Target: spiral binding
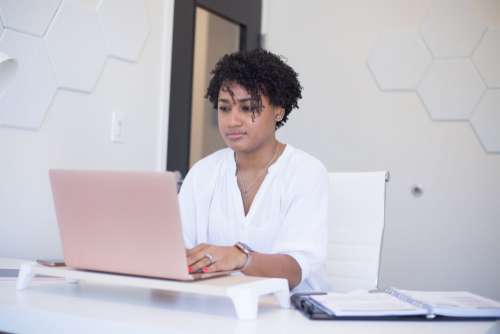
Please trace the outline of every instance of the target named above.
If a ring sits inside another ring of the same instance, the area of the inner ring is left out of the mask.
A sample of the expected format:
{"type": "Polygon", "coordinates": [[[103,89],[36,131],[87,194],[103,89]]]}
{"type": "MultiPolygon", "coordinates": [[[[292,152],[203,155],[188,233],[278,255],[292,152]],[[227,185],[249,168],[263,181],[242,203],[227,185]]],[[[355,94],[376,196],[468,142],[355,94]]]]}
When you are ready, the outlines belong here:
{"type": "Polygon", "coordinates": [[[384,292],[414,306],[425,309],[427,312],[426,318],[430,319],[436,317],[436,315],[434,314],[432,306],[430,305],[415,299],[393,288],[389,287],[384,290],[384,292]]]}

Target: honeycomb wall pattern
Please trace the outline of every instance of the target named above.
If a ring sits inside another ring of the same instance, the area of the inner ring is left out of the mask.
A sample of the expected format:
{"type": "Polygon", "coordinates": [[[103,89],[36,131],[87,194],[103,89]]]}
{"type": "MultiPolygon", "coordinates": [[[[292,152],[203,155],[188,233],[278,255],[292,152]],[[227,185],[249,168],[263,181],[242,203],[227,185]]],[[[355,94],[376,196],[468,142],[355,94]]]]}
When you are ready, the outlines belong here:
{"type": "Polygon", "coordinates": [[[470,120],[472,126],[486,151],[492,153],[500,153],[500,89],[493,89],[487,91],[482,98],[470,120]]]}
{"type": "Polygon", "coordinates": [[[108,48],[109,54],[130,61],[137,61],[139,57],[150,29],[145,10],[144,4],[142,0],[130,0],[126,1],[120,0],[103,0],[98,7],[98,13],[108,48]]]}
{"type": "Polygon", "coordinates": [[[486,29],[486,25],[481,22],[473,13],[474,0],[441,0],[434,2],[429,14],[422,25],[421,32],[424,39],[435,58],[458,57],[466,57],[471,55],[480,40],[486,29]]]}
{"type": "Polygon", "coordinates": [[[386,34],[379,39],[373,48],[368,59],[368,65],[375,76],[379,86],[383,90],[410,90],[416,88],[425,70],[428,66],[432,59],[431,55],[417,32],[402,32],[396,33],[386,34]]]}
{"type": "Polygon", "coordinates": [[[489,30],[484,37],[474,54],[472,58],[486,84],[490,88],[500,88],[500,29],[496,29],[494,30],[489,30]]]}
{"type": "Polygon", "coordinates": [[[82,5],[79,0],[67,0],[64,1],[51,26],[45,38],[56,76],[59,86],[83,91],[87,92],[91,92],[96,84],[106,59],[106,48],[96,11],[86,6],[82,5]]]}
{"type": "Polygon", "coordinates": [[[41,1],[25,0],[0,0],[0,10],[5,27],[21,32],[37,36],[43,36],[46,30],[62,0],[45,0],[41,1]]]}
{"type": "Polygon", "coordinates": [[[16,127],[36,130],[41,126],[46,112],[49,107],[57,89],[68,89],[84,93],[92,93],[109,56],[130,62],[138,61],[142,50],[148,37],[150,28],[149,21],[143,0],[98,0],[98,8],[78,0],[0,0],[0,51],[8,54],[18,61],[18,70],[9,87],[0,93],[0,126],[16,127]]]}
{"type": "Polygon", "coordinates": [[[439,60],[434,60],[426,74],[420,83],[417,90],[433,120],[467,120],[480,98],[486,87],[482,81],[478,73],[469,59],[459,59],[439,60]]]}
{"type": "Polygon", "coordinates": [[[492,153],[500,153],[500,99],[498,98],[500,85],[500,29],[487,26],[474,15],[474,0],[436,0],[427,17],[423,21],[418,32],[412,33],[386,33],[373,45],[367,61],[371,74],[382,91],[413,91],[419,96],[422,103],[432,119],[438,121],[465,121],[469,123],[485,151],[492,153]],[[427,67],[422,70],[426,53],[419,50],[414,36],[419,33],[432,58],[427,67]],[[405,66],[413,66],[414,72],[410,72],[405,66]],[[416,80],[417,73],[423,73],[416,80]],[[397,35],[401,38],[390,37],[397,35]],[[413,54],[409,53],[413,48],[413,54]]]}
{"type": "Polygon", "coordinates": [[[15,127],[34,129],[38,128],[44,119],[45,111],[49,106],[56,91],[57,87],[46,46],[42,39],[31,36],[6,29],[0,41],[0,49],[18,61],[22,65],[18,67],[17,73],[4,92],[0,96],[0,124],[15,127]]]}

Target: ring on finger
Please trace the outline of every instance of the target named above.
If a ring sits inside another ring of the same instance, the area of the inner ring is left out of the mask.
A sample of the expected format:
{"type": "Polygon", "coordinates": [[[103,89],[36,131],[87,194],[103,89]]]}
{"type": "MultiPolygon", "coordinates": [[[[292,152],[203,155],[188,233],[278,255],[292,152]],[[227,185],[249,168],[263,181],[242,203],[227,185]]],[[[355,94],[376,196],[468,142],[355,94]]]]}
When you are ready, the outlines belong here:
{"type": "Polygon", "coordinates": [[[204,257],[208,259],[210,263],[209,264],[208,266],[212,265],[215,261],[215,259],[213,255],[209,253],[205,253],[204,256],[204,257]]]}

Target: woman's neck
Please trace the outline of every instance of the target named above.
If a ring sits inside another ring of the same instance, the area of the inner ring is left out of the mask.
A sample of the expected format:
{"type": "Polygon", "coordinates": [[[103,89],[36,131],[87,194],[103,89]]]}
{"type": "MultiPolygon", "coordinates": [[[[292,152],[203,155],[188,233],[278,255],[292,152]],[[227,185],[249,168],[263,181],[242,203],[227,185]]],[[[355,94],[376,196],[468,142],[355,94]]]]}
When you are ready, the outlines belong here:
{"type": "Polygon", "coordinates": [[[272,140],[251,152],[236,152],[235,156],[237,167],[239,171],[252,170],[258,170],[268,168],[271,163],[276,159],[281,148],[281,144],[274,138],[272,140]]]}

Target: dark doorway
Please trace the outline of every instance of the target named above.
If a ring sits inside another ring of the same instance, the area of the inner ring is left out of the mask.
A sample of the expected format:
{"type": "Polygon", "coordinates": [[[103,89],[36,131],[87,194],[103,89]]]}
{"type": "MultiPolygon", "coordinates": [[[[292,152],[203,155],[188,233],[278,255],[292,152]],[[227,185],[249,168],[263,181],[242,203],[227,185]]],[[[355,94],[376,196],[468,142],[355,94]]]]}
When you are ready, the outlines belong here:
{"type": "Polygon", "coordinates": [[[216,131],[216,114],[202,97],[209,77],[208,73],[217,59],[224,54],[238,50],[251,50],[259,47],[260,43],[261,8],[261,0],[176,0],[174,7],[174,20],[172,54],[172,60],[167,159],[167,170],[173,171],[178,169],[184,177],[193,162],[221,147],[221,142],[216,131]],[[200,39],[200,35],[206,35],[204,40],[200,39]],[[195,74],[197,79],[192,80],[195,74]]]}

